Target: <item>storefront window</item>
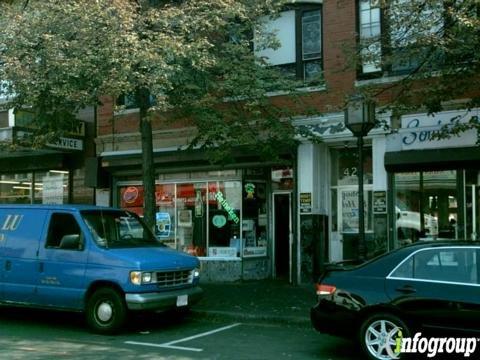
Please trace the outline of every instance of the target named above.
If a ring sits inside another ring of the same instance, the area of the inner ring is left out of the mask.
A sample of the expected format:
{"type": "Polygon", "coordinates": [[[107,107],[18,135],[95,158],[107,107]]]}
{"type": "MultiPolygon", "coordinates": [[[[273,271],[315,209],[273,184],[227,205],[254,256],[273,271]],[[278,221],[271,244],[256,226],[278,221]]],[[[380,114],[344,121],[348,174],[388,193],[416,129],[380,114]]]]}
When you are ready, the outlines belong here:
{"type": "Polygon", "coordinates": [[[32,187],[32,173],[27,173],[25,174],[17,174],[1,175],[0,186],[0,202],[6,204],[31,203],[32,187]]]}
{"type": "MultiPolygon", "coordinates": [[[[245,232],[241,234],[242,204],[242,181],[200,181],[198,182],[181,182],[166,184],[157,184],[155,194],[157,210],[155,232],[156,237],[169,246],[196,256],[225,257],[239,258],[243,252],[244,256],[255,256],[266,255],[267,228],[266,203],[266,183],[260,183],[255,187],[253,202],[249,202],[249,218],[245,225],[245,232]],[[245,240],[249,240],[247,248],[245,240]],[[242,234],[244,238],[242,243],[242,234]]],[[[120,207],[143,216],[143,185],[120,185],[119,190],[119,203],[120,207]]],[[[244,192],[245,196],[250,197],[249,193],[244,192]]]]}
{"type": "Polygon", "coordinates": [[[239,257],[243,248],[245,247],[245,239],[241,243],[240,225],[241,217],[240,213],[242,201],[242,190],[240,181],[217,181],[208,183],[209,241],[208,256],[217,257],[239,257]]]}
{"type": "Polygon", "coordinates": [[[34,203],[45,204],[61,204],[68,203],[68,171],[50,170],[52,171],[40,172],[35,172],[35,183],[34,203]]]}
{"type": "Polygon", "coordinates": [[[403,246],[421,240],[453,239],[458,238],[456,225],[458,221],[457,186],[456,187],[457,174],[455,170],[440,171],[410,172],[395,174],[395,200],[396,246],[403,246]]]}
{"type": "MultiPolygon", "coordinates": [[[[479,234],[480,228],[480,172],[477,170],[469,170],[465,172],[465,216],[466,216],[464,229],[458,227],[458,221],[455,225],[455,229],[457,234],[461,233],[465,234],[465,239],[472,240],[477,240],[480,238],[479,234]]],[[[450,203],[453,203],[453,199],[449,199],[450,203]]]]}
{"type": "Polygon", "coordinates": [[[68,186],[69,172],[60,170],[51,170],[47,171],[42,171],[26,173],[0,175],[0,203],[9,204],[29,204],[33,203],[40,204],[61,204],[68,203],[68,197],[69,191],[68,186]]]}

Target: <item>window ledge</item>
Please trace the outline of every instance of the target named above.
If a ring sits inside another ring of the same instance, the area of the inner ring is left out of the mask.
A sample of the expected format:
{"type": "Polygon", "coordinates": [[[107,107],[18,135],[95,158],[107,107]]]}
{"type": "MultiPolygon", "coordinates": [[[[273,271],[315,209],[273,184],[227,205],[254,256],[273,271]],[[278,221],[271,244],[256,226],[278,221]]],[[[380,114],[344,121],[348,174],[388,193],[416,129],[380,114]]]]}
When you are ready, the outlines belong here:
{"type": "MultiPolygon", "coordinates": [[[[297,90],[297,91],[305,93],[315,92],[326,91],[326,89],[327,89],[325,85],[320,85],[322,86],[307,86],[295,89],[297,90]]],[[[280,96],[284,96],[289,95],[292,93],[288,91],[273,91],[267,93],[267,96],[271,97],[280,96]]]]}
{"type": "Polygon", "coordinates": [[[355,83],[355,87],[361,87],[365,86],[374,85],[388,84],[398,82],[406,78],[408,76],[404,75],[400,75],[398,76],[386,76],[378,78],[365,80],[356,80],[355,83]]]}
{"type": "Polygon", "coordinates": [[[133,108],[131,109],[126,109],[114,111],[114,114],[115,116],[120,115],[126,115],[135,113],[139,113],[140,112],[140,108],[133,108]]]}

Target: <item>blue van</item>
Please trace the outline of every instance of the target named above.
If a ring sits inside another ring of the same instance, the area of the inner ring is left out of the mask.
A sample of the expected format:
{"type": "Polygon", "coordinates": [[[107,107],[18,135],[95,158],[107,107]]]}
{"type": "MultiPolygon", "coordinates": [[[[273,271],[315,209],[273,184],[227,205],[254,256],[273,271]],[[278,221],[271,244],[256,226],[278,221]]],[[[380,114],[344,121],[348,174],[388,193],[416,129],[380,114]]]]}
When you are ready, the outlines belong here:
{"type": "Polygon", "coordinates": [[[201,297],[202,290],[199,286],[199,262],[197,258],[162,245],[136,214],[118,209],[79,205],[0,205],[0,304],[85,312],[87,322],[94,331],[101,333],[112,333],[118,331],[124,323],[130,310],[163,310],[188,307],[201,297]]]}

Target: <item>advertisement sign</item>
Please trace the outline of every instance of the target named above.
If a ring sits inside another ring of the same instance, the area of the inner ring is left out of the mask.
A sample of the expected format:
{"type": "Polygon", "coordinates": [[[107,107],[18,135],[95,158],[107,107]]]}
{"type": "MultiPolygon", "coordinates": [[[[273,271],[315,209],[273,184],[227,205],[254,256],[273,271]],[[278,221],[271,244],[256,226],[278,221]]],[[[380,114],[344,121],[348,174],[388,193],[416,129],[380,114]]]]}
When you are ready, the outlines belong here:
{"type": "Polygon", "coordinates": [[[43,185],[42,194],[42,204],[63,204],[64,193],[64,189],[63,185],[64,181],[63,173],[55,176],[46,176],[42,178],[43,185]]]}
{"type": "Polygon", "coordinates": [[[303,213],[311,213],[312,209],[312,194],[309,192],[305,192],[307,193],[300,193],[300,212],[303,213]]]}
{"type": "Polygon", "coordinates": [[[169,213],[165,212],[157,212],[156,215],[156,228],[158,232],[159,237],[162,238],[167,238],[170,236],[171,226],[171,218],[169,213]]]}
{"type": "Polygon", "coordinates": [[[373,212],[378,214],[383,213],[387,213],[387,204],[386,191],[374,191],[373,194],[373,212]]]}

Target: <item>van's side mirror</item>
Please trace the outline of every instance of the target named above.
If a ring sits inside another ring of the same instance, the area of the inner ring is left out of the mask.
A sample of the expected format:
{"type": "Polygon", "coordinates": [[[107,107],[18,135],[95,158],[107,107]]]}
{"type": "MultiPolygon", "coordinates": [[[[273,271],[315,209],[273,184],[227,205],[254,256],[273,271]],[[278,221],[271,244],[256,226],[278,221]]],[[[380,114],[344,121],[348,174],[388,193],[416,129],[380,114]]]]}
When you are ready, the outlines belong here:
{"type": "Polygon", "coordinates": [[[61,249],[80,250],[84,247],[81,243],[80,238],[80,234],[68,234],[63,236],[60,242],[59,248],[61,249]]]}

